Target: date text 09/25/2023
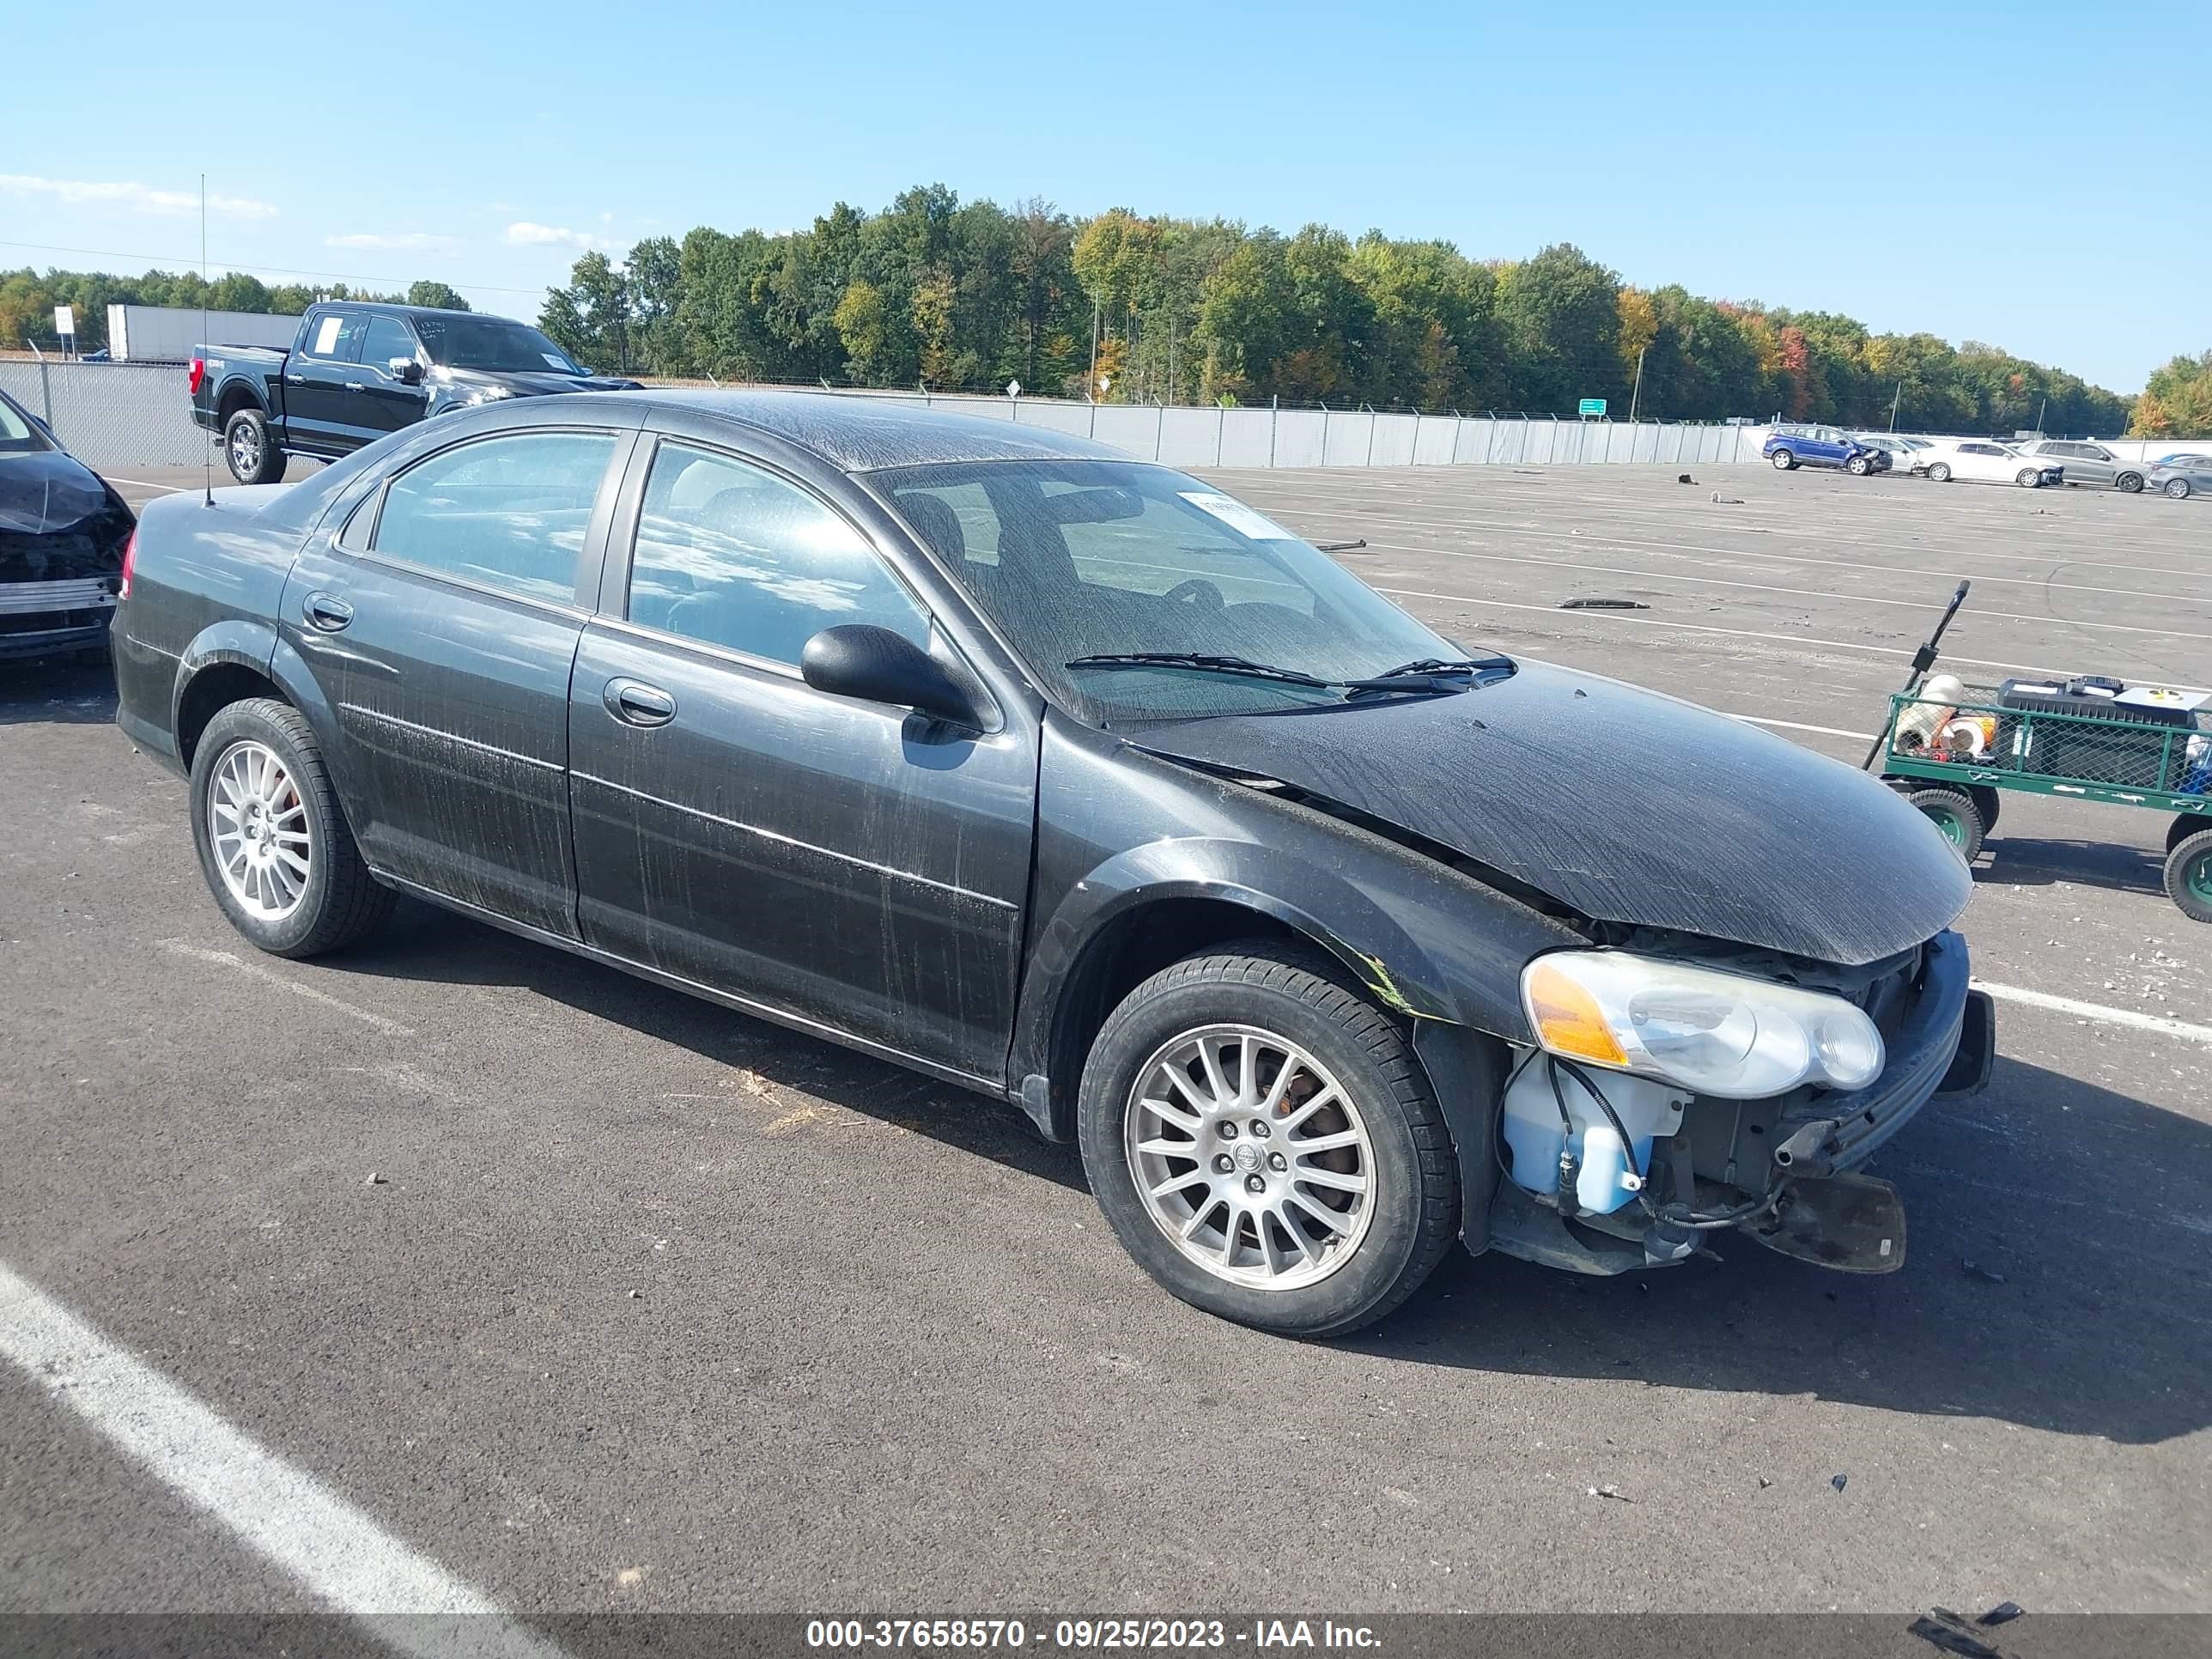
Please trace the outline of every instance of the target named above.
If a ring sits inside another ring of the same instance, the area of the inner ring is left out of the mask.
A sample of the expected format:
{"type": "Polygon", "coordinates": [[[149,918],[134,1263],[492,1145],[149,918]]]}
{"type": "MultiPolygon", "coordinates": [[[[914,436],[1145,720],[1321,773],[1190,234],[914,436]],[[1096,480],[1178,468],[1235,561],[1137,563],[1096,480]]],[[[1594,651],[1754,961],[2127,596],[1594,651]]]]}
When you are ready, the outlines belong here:
{"type": "Polygon", "coordinates": [[[1382,1644],[1371,1626],[1329,1620],[1259,1619],[1240,1626],[1218,1619],[1106,1618],[1060,1619],[1033,1626],[1020,1619],[814,1619],[806,1625],[805,1638],[809,1649],[832,1650],[931,1650],[1047,1648],[1060,1651],[1166,1651],[1224,1649],[1375,1650],[1382,1644]]]}

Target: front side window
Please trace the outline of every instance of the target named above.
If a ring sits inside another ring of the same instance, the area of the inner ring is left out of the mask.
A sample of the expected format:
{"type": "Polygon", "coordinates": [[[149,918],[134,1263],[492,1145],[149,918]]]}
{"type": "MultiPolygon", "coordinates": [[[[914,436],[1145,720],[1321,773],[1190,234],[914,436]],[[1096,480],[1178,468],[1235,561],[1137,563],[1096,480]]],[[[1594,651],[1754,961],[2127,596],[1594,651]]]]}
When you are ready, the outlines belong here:
{"type": "Polygon", "coordinates": [[[416,355],[416,342],[406,325],[396,319],[378,314],[369,319],[362,353],[362,361],[384,372],[394,358],[413,360],[416,355]]]}
{"type": "Polygon", "coordinates": [[[507,434],[460,445],[433,455],[392,480],[377,520],[372,545],[376,552],[476,584],[550,603],[574,604],[577,565],[598,494],[617,440],[611,434],[580,432],[507,434]]]}
{"type": "Polygon", "coordinates": [[[369,319],[364,313],[349,312],[329,312],[318,318],[308,343],[308,355],[333,362],[360,362],[362,341],[369,319]]]}
{"type": "Polygon", "coordinates": [[[665,441],[653,460],[635,544],[627,615],[634,623],[782,664],[797,665],[806,641],[830,626],[863,623],[882,626],[927,647],[929,617],[852,525],[809,493],[759,467],[687,444],[665,441]]]}
{"type": "Polygon", "coordinates": [[[1006,637],[1053,700],[1080,718],[1096,722],[1291,710],[1342,702],[1341,683],[1376,676],[1418,660],[1460,659],[1467,653],[1433,633],[1310,545],[1216,488],[1160,465],[1103,460],[959,463],[885,471],[869,477],[1006,637]],[[1168,653],[1243,658],[1330,683],[1322,687],[1172,665],[1075,665],[1083,658],[1135,653],[1168,653]]]}

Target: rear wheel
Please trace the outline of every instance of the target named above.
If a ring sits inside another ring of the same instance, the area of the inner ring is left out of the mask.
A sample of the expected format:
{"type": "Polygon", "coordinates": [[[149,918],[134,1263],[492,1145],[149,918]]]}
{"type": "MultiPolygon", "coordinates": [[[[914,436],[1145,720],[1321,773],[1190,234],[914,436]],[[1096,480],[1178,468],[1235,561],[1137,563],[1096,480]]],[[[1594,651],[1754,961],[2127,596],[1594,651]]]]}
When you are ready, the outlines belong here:
{"type": "Polygon", "coordinates": [[[2041,481],[2041,475],[2039,470],[2034,468],[2024,468],[2016,475],[2015,482],[2018,486],[2031,489],[2039,487],[2041,481]]]}
{"type": "Polygon", "coordinates": [[[2212,923],[2212,830],[2205,830],[2179,841],[2169,852],[2165,866],[2165,889],[2179,908],[2193,921],[2212,923]]]}
{"type": "Polygon", "coordinates": [[[265,484],[282,481],[286,469],[286,459],[260,410],[247,408],[234,412],[224,428],[224,447],[227,466],[235,479],[242,484],[265,484]]]}
{"type": "Polygon", "coordinates": [[[1931,465],[1927,470],[1927,476],[1930,480],[1940,483],[1949,482],[1953,475],[1950,467],[1946,464],[1939,462],[1931,465]]]}
{"type": "Polygon", "coordinates": [[[2141,493],[2144,486],[2144,482],[2141,474],[2134,472],[2122,472],[2115,478],[2115,488],[2124,493],[2141,493]]]}
{"type": "Polygon", "coordinates": [[[2179,500],[2187,498],[2192,492],[2191,483],[2187,479],[2177,477],[2167,481],[2163,487],[2163,493],[2170,498],[2179,500]]]}
{"type": "Polygon", "coordinates": [[[240,933],[264,951],[289,957],[311,957],[351,944],[383,923],[397,896],[371,876],[341,813],[311,728],[296,709],[273,699],[252,699],[226,706],[210,721],[195,752],[191,774],[194,839],[205,878],[220,908],[240,933]]]}
{"type": "Polygon", "coordinates": [[[1147,979],[1106,1020],[1086,1061],[1079,1088],[1079,1121],[1084,1166],[1103,1213],[1136,1261],[1174,1295],[1218,1316],[1279,1333],[1317,1337],[1348,1333],[1381,1318],[1412,1293],[1439,1262],[1457,1232],[1458,1170],[1449,1131],[1402,1030],[1342,981],[1333,962],[1312,951],[1261,939],[1182,961],[1147,979]]]}
{"type": "Polygon", "coordinates": [[[1796,459],[1792,453],[1785,449],[1778,449],[1772,453],[1770,459],[1772,465],[1778,470],[1791,470],[1797,465],[1796,459]]]}
{"type": "Polygon", "coordinates": [[[1972,800],[1982,820],[1985,839],[1996,827],[2001,810],[2002,794],[1998,789],[1989,786],[1968,786],[1967,793],[1972,800]]]}
{"type": "Polygon", "coordinates": [[[1963,790],[1945,787],[1918,789],[1907,796],[1908,802],[1923,812],[1970,865],[1982,848],[1987,827],[1974,800],[1963,790]]]}

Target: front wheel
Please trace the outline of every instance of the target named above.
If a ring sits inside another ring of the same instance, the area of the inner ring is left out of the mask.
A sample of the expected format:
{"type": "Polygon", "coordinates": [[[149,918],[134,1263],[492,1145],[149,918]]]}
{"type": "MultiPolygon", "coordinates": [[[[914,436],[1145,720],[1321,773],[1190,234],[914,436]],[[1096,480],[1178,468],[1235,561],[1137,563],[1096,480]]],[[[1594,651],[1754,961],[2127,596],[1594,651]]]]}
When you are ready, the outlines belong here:
{"type": "Polygon", "coordinates": [[[2142,492],[2144,481],[2141,474],[2131,472],[2123,472],[2115,478],[2115,487],[2122,492],[2132,494],[2142,492]]]}
{"type": "Polygon", "coordinates": [[[2199,922],[2212,922],[2212,830],[2205,830],[2178,841],[2169,852],[2165,866],[2166,891],[2185,915],[2199,922]]]}
{"type": "Polygon", "coordinates": [[[223,428],[226,463],[234,477],[241,484],[263,484],[281,482],[286,471],[286,459],[261,411],[251,408],[237,410],[223,428]]]}
{"type": "Polygon", "coordinates": [[[2191,493],[2191,485],[2188,480],[2178,477],[2168,480],[2163,487],[2163,493],[2170,498],[2177,500],[2186,499],[2191,493]]]}
{"type": "Polygon", "coordinates": [[[1870,461],[1865,456],[1852,456],[1845,464],[1847,471],[1854,475],[1865,476],[1872,470],[1870,461]]]}
{"type": "Polygon", "coordinates": [[[191,774],[193,836],[204,877],[219,906],[236,929],[259,949],[287,957],[308,957],[349,945],[383,923],[397,896],[371,876],[343,817],[312,730],[296,709],[275,699],[252,699],[226,706],[210,720],[195,752],[191,774]]]}
{"type": "Polygon", "coordinates": [[[1773,452],[1770,459],[1772,465],[1778,470],[1792,470],[1796,465],[1796,459],[1792,453],[1785,449],[1778,449],[1773,452]]]}
{"type": "Polygon", "coordinates": [[[2040,472],[2035,468],[2022,469],[2016,476],[2015,482],[2019,487],[2030,489],[2039,487],[2041,481],[2040,472]]]}
{"type": "Polygon", "coordinates": [[[1950,467],[1944,463],[1935,463],[1928,468],[1926,476],[1932,481],[1941,483],[1949,482],[1953,475],[1950,467]]]}
{"type": "Polygon", "coordinates": [[[1965,861],[1971,865],[1981,849],[1988,828],[1974,799],[1963,790],[1945,787],[1933,787],[1913,791],[1905,799],[1931,821],[1965,861]]]}
{"type": "Polygon", "coordinates": [[[1176,963],[1139,985],[1109,1016],[1093,1045],[1080,1082],[1078,1124],[1085,1169],[1102,1211],[1128,1253],[1170,1293],[1213,1315],[1284,1334],[1329,1337],[1378,1321],[1413,1293],[1440,1261],[1457,1232],[1459,1173],[1449,1131],[1403,1031],[1341,979],[1334,962],[1310,951],[1259,939],[1176,963]]]}

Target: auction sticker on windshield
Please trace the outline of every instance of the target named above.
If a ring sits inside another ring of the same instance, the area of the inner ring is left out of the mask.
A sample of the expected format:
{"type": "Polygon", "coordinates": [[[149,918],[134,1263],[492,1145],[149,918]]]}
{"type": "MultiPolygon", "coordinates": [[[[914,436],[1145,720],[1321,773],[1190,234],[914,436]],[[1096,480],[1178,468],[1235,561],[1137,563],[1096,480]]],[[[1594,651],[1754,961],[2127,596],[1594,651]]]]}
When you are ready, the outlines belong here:
{"type": "Polygon", "coordinates": [[[1297,539],[1246,504],[1227,495],[1212,492],[1187,491],[1178,493],[1181,498],[1221,521],[1249,539],[1288,541],[1297,539]]]}

